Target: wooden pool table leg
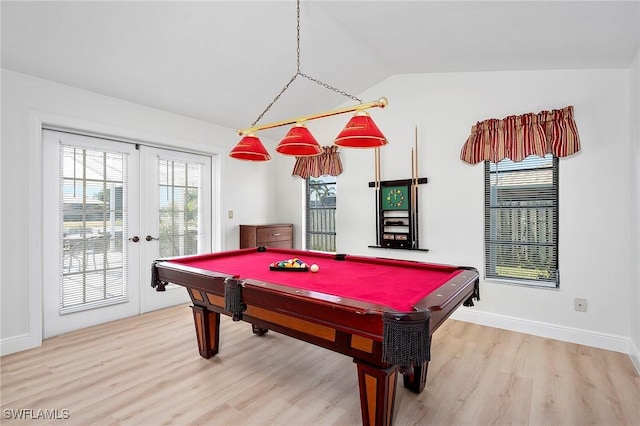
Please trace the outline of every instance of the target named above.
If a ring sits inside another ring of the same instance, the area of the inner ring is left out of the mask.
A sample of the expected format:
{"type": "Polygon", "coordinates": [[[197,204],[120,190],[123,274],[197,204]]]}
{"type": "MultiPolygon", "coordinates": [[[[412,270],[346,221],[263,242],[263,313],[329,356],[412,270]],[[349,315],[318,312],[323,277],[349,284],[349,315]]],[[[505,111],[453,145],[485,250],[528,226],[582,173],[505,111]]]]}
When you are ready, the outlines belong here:
{"type": "Polygon", "coordinates": [[[362,420],[364,426],[388,426],[392,425],[397,377],[397,366],[393,366],[386,368],[378,368],[355,359],[354,360],[357,366],[361,405],[362,420]]]}
{"type": "Polygon", "coordinates": [[[421,366],[414,366],[412,372],[410,372],[403,374],[403,379],[404,387],[416,393],[421,393],[425,386],[426,382],[427,373],[428,367],[428,361],[424,361],[421,366]]]}
{"type": "Polygon", "coordinates": [[[194,305],[192,308],[194,317],[194,321],[199,352],[201,356],[208,359],[218,353],[219,345],[220,315],[219,313],[210,311],[206,308],[194,305]]]}

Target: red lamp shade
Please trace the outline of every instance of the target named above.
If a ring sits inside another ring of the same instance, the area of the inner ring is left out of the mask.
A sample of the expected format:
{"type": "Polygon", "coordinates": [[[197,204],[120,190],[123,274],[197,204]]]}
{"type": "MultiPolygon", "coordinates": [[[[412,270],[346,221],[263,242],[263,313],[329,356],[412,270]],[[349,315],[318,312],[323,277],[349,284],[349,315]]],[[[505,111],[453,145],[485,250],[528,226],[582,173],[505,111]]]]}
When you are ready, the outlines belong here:
{"type": "Polygon", "coordinates": [[[360,111],[355,114],[336,138],[334,144],[342,147],[355,148],[374,148],[382,146],[388,143],[387,139],[382,133],[366,111],[360,111]]]}
{"type": "Polygon", "coordinates": [[[252,161],[268,161],[271,157],[258,137],[253,134],[248,134],[243,137],[237,145],[233,148],[229,154],[230,157],[241,160],[252,161]]]}
{"type": "Polygon", "coordinates": [[[286,135],[280,142],[276,148],[276,151],[284,155],[303,157],[314,156],[320,154],[322,150],[316,139],[306,127],[302,124],[296,124],[286,135]]]}

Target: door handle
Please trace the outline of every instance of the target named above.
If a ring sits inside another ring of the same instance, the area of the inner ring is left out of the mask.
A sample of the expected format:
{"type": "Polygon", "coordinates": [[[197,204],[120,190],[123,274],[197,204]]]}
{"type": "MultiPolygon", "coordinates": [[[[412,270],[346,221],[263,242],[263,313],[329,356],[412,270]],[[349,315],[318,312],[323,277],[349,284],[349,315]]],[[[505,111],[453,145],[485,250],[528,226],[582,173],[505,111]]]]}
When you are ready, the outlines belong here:
{"type": "Polygon", "coordinates": [[[139,241],[140,240],[138,236],[134,236],[134,237],[129,238],[129,240],[134,242],[134,243],[139,241]]]}
{"type": "Polygon", "coordinates": [[[146,241],[159,240],[159,238],[153,237],[150,235],[148,235],[145,237],[146,241]]]}

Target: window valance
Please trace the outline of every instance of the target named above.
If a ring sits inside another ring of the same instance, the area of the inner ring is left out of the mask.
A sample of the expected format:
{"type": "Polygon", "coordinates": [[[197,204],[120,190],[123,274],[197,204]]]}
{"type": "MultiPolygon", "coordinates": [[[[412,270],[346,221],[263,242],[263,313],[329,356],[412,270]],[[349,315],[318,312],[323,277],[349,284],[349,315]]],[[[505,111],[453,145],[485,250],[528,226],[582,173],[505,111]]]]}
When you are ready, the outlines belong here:
{"type": "Polygon", "coordinates": [[[503,119],[487,119],[472,126],[471,133],[461,151],[460,158],[467,163],[474,164],[487,160],[496,163],[505,158],[518,162],[531,155],[542,157],[548,153],[558,157],[565,157],[580,151],[580,142],[577,128],[573,115],[573,106],[568,106],[558,110],[546,111],[509,116],[503,119]]]}
{"type": "Polygon", "coordinates": [[[324,146],[321,154],[315,156],[305,157],[296,157],[296,161],[292,173],[293,176],[299,176],[304,179],[311,177],[319,177],[323,175],[327,175],[336,176],[342,173],[343,169],[338,150],[338,146],[324,146]]]}

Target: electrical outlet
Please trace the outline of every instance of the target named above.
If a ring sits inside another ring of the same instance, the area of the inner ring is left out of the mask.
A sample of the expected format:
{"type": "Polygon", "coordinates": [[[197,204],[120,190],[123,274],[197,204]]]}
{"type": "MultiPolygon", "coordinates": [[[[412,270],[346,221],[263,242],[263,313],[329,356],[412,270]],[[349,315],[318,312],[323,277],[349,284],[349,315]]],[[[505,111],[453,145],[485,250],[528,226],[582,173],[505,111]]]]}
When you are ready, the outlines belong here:
{"type": "Polygon", "coordinates": [[[229,219],[233,219],[233,212],[234,211],[230,210],[228,212],[228,217],[229,219]]]}
{"type": "Polygon", "coordinates": [[[575,311],[582,312],[586,312],[587,310],[587,299],[583,298],[575,298],[574,301],[574,307],[575,311]]]}

